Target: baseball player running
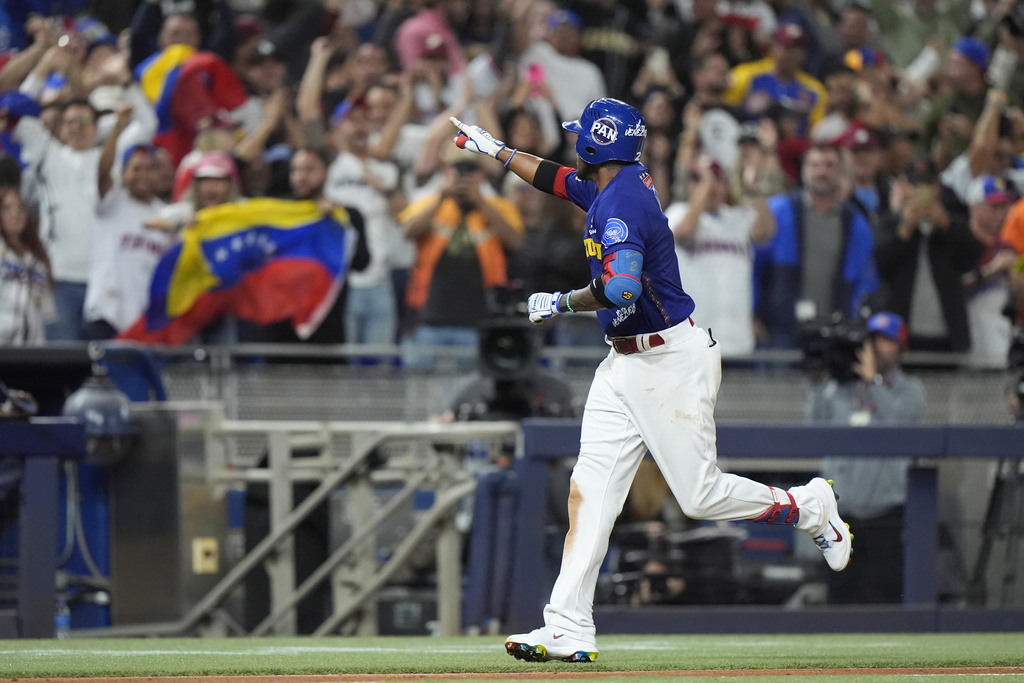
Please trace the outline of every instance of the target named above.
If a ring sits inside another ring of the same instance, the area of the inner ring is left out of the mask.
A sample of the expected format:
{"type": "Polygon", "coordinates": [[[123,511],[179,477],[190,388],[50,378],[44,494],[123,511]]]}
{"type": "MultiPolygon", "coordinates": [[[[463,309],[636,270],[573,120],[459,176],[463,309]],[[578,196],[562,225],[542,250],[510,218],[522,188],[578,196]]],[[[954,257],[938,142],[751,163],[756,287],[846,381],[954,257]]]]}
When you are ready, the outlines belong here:
{"type": "Polygon", "coordinates": [[[529,661],[593,662],[598,654],[592,604],[599,568],[605,556],[612,527],[623,506],[638,464],[649,450],[687,517],[705,520],[746,520],[772,524],[791,524],[811,535],[834,571],[842,571],[850,560],[852,535],[840,517],[831,483],[816,477],[806,485],[783,490],[721,471],[717,466],[714,408],[721,377],[720,346],[690,318],[695,304],[682,288],[671,232],[646,168],[639,161],[646,134],[645,120],[634,107],[612,98],[590,102],[578,120],[564,123],[562,127],[578,135],[576,170],[509,148],[477,126],[469,126],[452,117],[458,146],[493,157],[536,188],[573,202],[588,212],[584,245],[594,281],[570,292],[533,293],[527,302],[531,323],[568,313],[596,311],[612,349],[597,369],[584,410],[580,452],[570,480],[569,510],[570,526],[564,545],[561,569],[544,612],[544,626],[528,633],[509,636],[504,644],[510,656],[529,661]]]}

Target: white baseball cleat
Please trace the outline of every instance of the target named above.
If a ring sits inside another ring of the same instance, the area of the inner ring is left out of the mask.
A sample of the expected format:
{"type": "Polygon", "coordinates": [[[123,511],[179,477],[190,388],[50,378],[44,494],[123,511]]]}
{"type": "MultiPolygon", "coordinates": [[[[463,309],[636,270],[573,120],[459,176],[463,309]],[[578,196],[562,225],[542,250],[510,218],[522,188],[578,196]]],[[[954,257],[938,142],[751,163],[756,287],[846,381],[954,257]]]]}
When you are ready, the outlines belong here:
{"type": "Polygon", "coordinates": [[[566,662],[594,662],[598,654],[595,642],[576,639],[568,634],[557,632],[546,626],[534,630],[527,634],[518,634],[509,636],[504,643],[508,654],[518,659],[533,662],[544,662],[554,660],[566,662]]]}
{"type": "Polygon", "coordinates": [[[831,569],[838,572],[846,568],[850,561],[852,550],[852,534],[849,530],[849,525],[842,520],[838,512],[837,497],[833,489],[833,482],[816,476],[805,487],[819,497],[826,520],[824,525],[815,533],[811,533],[813,540],[822,552],[831,569]]]}

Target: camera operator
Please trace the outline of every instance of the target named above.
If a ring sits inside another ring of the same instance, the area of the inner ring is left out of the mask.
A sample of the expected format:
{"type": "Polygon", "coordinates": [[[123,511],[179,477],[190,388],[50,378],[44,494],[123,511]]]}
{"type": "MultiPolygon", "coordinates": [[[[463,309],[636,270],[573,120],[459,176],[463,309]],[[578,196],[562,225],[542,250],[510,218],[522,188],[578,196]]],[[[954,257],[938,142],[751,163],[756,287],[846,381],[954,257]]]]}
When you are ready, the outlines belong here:
{"type": "MultiPolygon", "coordinates": [[[[834,603],[897,602],[901,599],[903,554],[902,533],[908,462],[907,458],[826,458],[822,465],[823,471],[843,484],[839,502],[841,513],[857,531],[858,561],[830,579],[830,601],[834,603]]],[[[866,325],[868,336],[851,367],[855,380],[840,382],[832,378],[822,382],[813,376],[808,398],[808,413],[811,421],[853,425],[882,424],[908,424],[920,422],[925,409],[925,389],[921,381],[904,373],[901,366],[901,357],[908,340],[907,326],[900,316],[890,312],[879,312],[869,318],[866,325]]]]}

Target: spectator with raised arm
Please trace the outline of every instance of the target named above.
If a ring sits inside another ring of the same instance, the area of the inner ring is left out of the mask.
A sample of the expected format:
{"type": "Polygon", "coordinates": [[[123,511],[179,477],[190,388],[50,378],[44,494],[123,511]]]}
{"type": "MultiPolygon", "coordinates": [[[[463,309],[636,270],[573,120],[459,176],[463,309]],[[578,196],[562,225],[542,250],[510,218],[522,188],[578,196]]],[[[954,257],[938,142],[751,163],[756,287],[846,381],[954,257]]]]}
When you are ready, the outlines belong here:
{"type": "Polygon", "coordinates": [[[606,95],[605,79],[598,67],[583,57],[581,40],[583,24],[579,16],[570,10],[558,10],[551,13],[545,23],[545,36],[532,44],[518,57],[519,80],[534,88],[545,87],[550,94],[561,120],[572,118],[590,101],[606,95]]]}
{"type": "Polygon", "coordinates": [[[1024,114],[1017,108],[1007,109],[1007,95],[998,89],[990,89],[986,95],[986,103],[981,115],[973,129],[970,145],[964,153],[955,158],[942,173],[942,182],[960,203],[959,210],[966,211],[968,190],[972,181],[985,174],[1008,179],[1018,192],[1024,191],[1024,172],[1019,155],[1024,148],[1024,114]]]}
{"type": "Polygon", "coordinates": [[[890,196],[890,215],[880,222],[875,254],[884,294],[884,307],[900,315],[908,324],[910,350],[966,352],[970,346],[965,293],[961,278],[962,274],[972,269],[977,259],[976,247],[965,216],[948,210],[942,203],[942,188],[932,162],[925,156],[911,162],[905,172],[894,182],[890,196]]]}
{"type": "Polygon", "coordinates": [[[129,123],[132,111],[124,108],[118,112],[114,133],[104,144],[99,160],[97,222],[91,269],[85,300],[85,335],[87,339],[100,340],[111,339],[134,324],[148,305],[149,284],[160,257],[176,238],[171,233],[145,228],[144,221],[164,207],[164,202],[154,197],[153,148],[146,146],[133,146],[124,151],[121,159],[116,159],[117,150],[116,139],[129,123]]]}
{"type": "Polygon", "coordinates": [[[987,85],[984,78],[990,55],[989,48],[975,38],[965,36],[959,39],[950,50],[943,75],[946,88],[932,99],[929,111],[921,126],[921,136],[920,143],[924,151],[931,151],[939,168],[943,169],[955,158],[967,150],[973,136],[974,128],[981,116],[986,103],[987,85]]]}
{"type": "Polygon", "coordinates": [[[365,100],[354,102],[346,101],[339,105],[331,117],[329,138],[337,155],[330,166],[324,191],[325,197],[338,204],[357,209],[364,219],[370,262],[366,268],[349,276],[345,326],[346,341],[350,343],[375,344],[394,343],[397,324],[396,298],[390,273],[393,253],[404,239],[394,218],[406,206],[406,200],[400,184],[399,171],[394,164],[374,158],[370,153],[369,139],[370,128],[365,100]]]}
{"type": "Polygon", "coordinates": [[[32,15],[26,24],[25,29],[32,39],[32,44],[22,50],[13,50],[6,54],[0,67],[0,92],[17,89],[21,83],[41,60],[48,49],[54,45],[57,39],[52,29],[52,20],[36,15],[32,15]]]}
{"type": "MultiPolygon", "coordinates": [[[[55,136],[49,133],[38,117],[23,116],[15,127],[14,136],[23,146],[23,159],[30,164],[29,172],[34,178],[38,197],[41,234],[51,259],[58,319],[48,327],[47,338],[55,340],[73,340],[82,338],[84,300],[91,267],[91,257],[95,234],[99,159],[101,152],[95,145],[97,134],[96,112],[87,101],[71,101],[64,107],[55,136]]],[[[136,86],[127,90],[134,118],[116,138],[118,155],[135,144],[149,144],[156,129],[156,119],[148,103],[136,86]]],[[[65,69],[74,55],[57,46],[49,50],[21,87],[23,92],[38,97],[49,73],[65,69]]]]}
{"type": "Polygon", "coordinates": [[[698,307],[695,312],[704,327],[713,331],[713,337],[721,343],[723,356],[745,355],[753,351],[756,344],[753,321],[753,248],[770,240],[774,234],[776,221],[761,197],[747,206],[730,203],[728,179],[721,165],[705,155],[697,159],[688,173],[689,201],[673,204],[666,209],[669,226],[674,234],[681,278],[688,292],[692,292],[698,307]]]}

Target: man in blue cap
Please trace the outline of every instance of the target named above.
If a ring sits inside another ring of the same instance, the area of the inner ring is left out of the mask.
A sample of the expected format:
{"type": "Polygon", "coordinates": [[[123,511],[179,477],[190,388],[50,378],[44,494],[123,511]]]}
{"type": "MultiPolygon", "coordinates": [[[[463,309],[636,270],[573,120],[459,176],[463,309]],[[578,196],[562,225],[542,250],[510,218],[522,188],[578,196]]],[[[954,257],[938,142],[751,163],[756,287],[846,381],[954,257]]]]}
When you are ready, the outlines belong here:
{"type": "Polygon", "coordinates": [[[922,124],[920,143],[926,151],[931,149],[936,138],[940,142],[934,158],[939,168],[945,168],[949,162],[967,150],[976,124],[985,106],[988,87],[985,76],[990,56],[989,48],[976,38],[965,36],[956,41],[950,50],[945,69],[945,80],[949,89],[939,94],[932,100],[929,112],[922,124]]]}
{"type": "MultiPolygon", "coordinates": [[[[830,577],[829,601],[833,603],[879,603],[900,602],[902,592],[903,524],[908,458],[830,458],[823,459],[822,470],[844,484],[839,505],[841,514],[857,529],[858,559],[840,576],[830,577]]],[[[908,329],[903,319],[893,312],[878,312],[867,320],[868,337],[852,365],[855,381],[841,382],[831,379],[821,382],[813,378],[808,403],[810,420],[817,422],[861,426],[871,424],[906,425],[920,422],[924,413],[926,400],[924,386],[920,379],[906,375],[901,368],[901,359],[908,342],[908,329]]]]}

